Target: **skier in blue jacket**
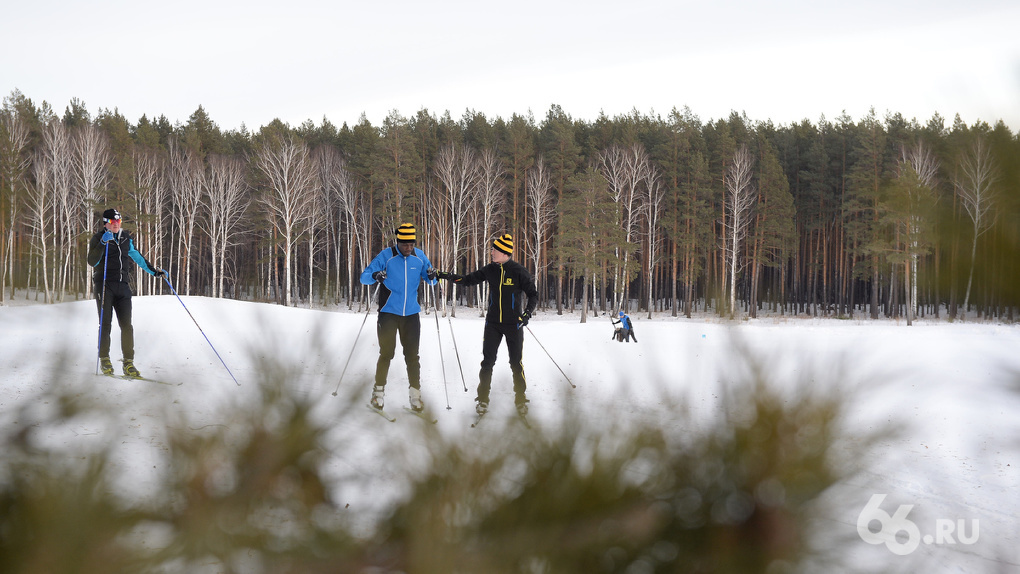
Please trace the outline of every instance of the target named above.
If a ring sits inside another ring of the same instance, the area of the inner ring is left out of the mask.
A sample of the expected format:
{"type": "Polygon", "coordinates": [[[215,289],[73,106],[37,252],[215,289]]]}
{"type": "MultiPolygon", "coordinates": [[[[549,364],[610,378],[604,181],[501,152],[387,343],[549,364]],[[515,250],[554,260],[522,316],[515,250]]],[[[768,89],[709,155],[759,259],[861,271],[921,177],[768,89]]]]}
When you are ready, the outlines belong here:
{"type": "Polygon", "coordinates": [[[380,308],[377,326],[377,332],[380,350],[370,405],[377,409],[382,409],[384,405],[384,392],[390,363],[395,354],[396,340],[398,333],[409,380],[409,401],[412,410],[419,412],[425,410],[420,391],[420,368],[419,355],[420,329],[418,290],[422,280],[432,285],[436,283],[436,272],[429,260],[421,250],[416,248],[416,231],[413,224],[404,223],[396,231],[396,245],[386,248],[376,256],[361,274],[360,280],[365,286],[381,282],[379,298],[380,308]]]}
{"type": "Polygon", "coordinates": [[[149,263],[136,248],[130,232],[121,228],[122,218],[118,210],[110,208],[103,212],[104,230],[95,233],[88,244],[87,263],[93,267],[94,288],[98,311],[101,318],[99,354],[103,374],[112,376],[114,371],[110,358],[112,315],[116,312],[121,334],[121,344],[124,376],[141,379],[141,374],[133,364],[134,354],[133,328],[131,318],[132,310],[130,281],[134,264],[152,276],[163,277],[165,272],[149,263]]]}
{"type": "Polygon", "coordinates": [[[613,324],[620,324],[621,341],[628,342],[632,337],[636,343],[638,342],[634,334],[633,327],[631,320],[622,310],[618,314],[619,320],[613,320],[613,324]]]}

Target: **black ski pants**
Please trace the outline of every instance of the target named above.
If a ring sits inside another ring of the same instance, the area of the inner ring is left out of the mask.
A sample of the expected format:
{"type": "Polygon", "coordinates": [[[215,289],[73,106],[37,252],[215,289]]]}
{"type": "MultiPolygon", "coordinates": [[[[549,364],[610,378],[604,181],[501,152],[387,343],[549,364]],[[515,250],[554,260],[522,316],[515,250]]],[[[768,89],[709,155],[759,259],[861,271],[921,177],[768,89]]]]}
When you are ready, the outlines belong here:
{"type": "Polygon", "coordinates": [[[476,401],[488,403],[489,398],[493,368],[496,361],[497,354],[500,343],[505,337],[509,356],[509,360],[513,376],[513,383],[515,395],[515,403],[520,404],[525,402],[526,380],[522,363],[523,341],[523,328],[514,323],[507,324],[486,322],[483,337],[483,358],[479,375],[479,380],[476,401]]]}
{"type": "Polygon", "coordinates": [[[378,317],[377,332],[380,349],[380,355],[377,364],[375,386],[385,386],[390,364],[395,355],[396,341],[398,333],[409,380],[409,386],[416,389],[420,389],[420,369],[419,354],[420,332],[420,319],[418,314],[403,316],[384,312],[380,312],[378,317]]]}
{"type": "Polygon", "coordinates": [[[121,333],[121,339],[122,359],[127,360],[134,360],[134,343],[132,321],[132,293],[128,282],[108,280],[105,284],[105,290],[102,281],[95,283],[95,295],[98,312],[101,320],[99,354],[102,358],[110,356],[112,319],[115,311],[121,333]]]}

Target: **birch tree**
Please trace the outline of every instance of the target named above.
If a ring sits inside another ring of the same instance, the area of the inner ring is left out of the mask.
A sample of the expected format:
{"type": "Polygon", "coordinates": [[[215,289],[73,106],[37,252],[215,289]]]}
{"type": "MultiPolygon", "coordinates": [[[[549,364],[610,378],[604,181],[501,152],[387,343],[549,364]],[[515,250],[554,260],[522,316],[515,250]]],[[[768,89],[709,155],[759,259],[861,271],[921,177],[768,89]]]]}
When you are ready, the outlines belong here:
{"type": "Polygon", "coordinates": [[[343,215],[337,190],[337,182],[334,174],[344,166],[343,156],[335,146],[323,143],[314,149],[313,156],[318,173],[317,177],[321,190],[322,214],[322,231],[325,236],[324,247],[329,251],[325,258],[326,269],[324,275],[328,284],[333,283],[331,298],[338,302],[341,296],[340,289],[341,261],[341,239],[344,235],[343,215]],[[332,282],[330,277],[333,273],[332,282]]]}
{"type": "Polygon", "coordinates": [[[18,218],[18,191],[23,185],[23,177],[29,167],[30,156],[27,152],[29,137],[29,128],[13,109],[0,109],[0,236],[0,292],[0,306],[5,303],[4,287],[10,282],[11,295],[13,299],[14,289],[13,267],[14,263],[14,239],[18,218]]]}
{"type": "Polygon", "coordinates": [[[307,205],[302,222],[303,232],[307,246],[307,282],[308,308],[312,307],[314,296],[315,263],[317,254],[321,249],[324,242],[318,240],[322,234],[322,229],[326,220],[326,194],[321,185],[321,181],[316,173],[312,187],[306,197],[307,205]]]}
{"type": "MultiPolygon", "coordinates": [[[[451,222],[451,212],[448,198],[444,190],[439,188],[441,184],[442,175],[426,182],[427,192],[424,197],[424,210],[425,218],[428,222],[430,233],[436,237],[436,254],[432,262],[440,268],[448,268],[451,272],[455,271],[458,261],[451,255],[453,226],[451,222]]],[[[450,312],[454,312],[455,306],[447,307],[447,300],[455,297],[456,287],[448,283],[443,295],[444,314],[448,308],[450,312]]],[[[433,172],[438,172],[441,161],[437,155],[437,159],[433,166],[433,172]]]]}
{"type": "Polygon", "coordinates": [[[69,290],[69,283],[73,275],[74,267],[78,260],[76,246],[76,225],[78,209],[73,183],[73,165],[70,133],[60,120],[54,117],[44,125],[42,133],[43,138],[42,149],[46,163],[50,171],[50,181],[54,195],[51,233],[54,243],[54,251],[58,254],[54,272],[54,285],[57,301],[63,301],[65,293],[69,290]]]}
{"type": "Polygon", "coordinates": [[[106,135],[94,124],[84,124],[76,130],[72,139],[75,184],[81,209],[80,213],[83,230],[93,228],[93,212],[107,199],[101,195],[108,181],[111,155],[106,135]]]}
{"type": "Polygon", "coordinates": [[[752,181],[753,169],[753,158],[746,145],[742,145],[735,154],[727,170],[725,182],[729,216],[724,223],[726,244],[724,252],[726,264],[728,270],[730,291],[729,295],[730,317],[734,317],[736,306],[736,285],[737,273],[740,267],[741,248],[751,222],[751,213],[755,203],[755,194],[752,181]]]}
{"type": "MultiPolygon", "coordinates": [[[[600,152],[598,156],[599,171],[607,181],[608,189],[617,207],[611,221],[606,223],[624,230],[624,217],[623,200],[627,186],[627,180],[623,149],[616,145],[612,145],[600,152]]],[[[618,264],[614,268],[612,283],[612,290],[614,298],[613,308],[621,308],[622,292],[621,285],[627,280],[622,275],[622,266],[618,264]]],[[[616,257],[621,263],[625,257],[623,252],[628,250],[622,247],[616,257]]],[[[629,240],[629,236],[625,235],[625,239],[629,240]]]]}
{"type": "Polygon", "coordinates": [[[47,304],[53,301],[50,285],[49,266],[49,246],[47,234],[47,228],[52,218],[52,205],[54,197],[51,177],[52,173],[45,153],[41,150],[36,153],[36,160],[32,163],[33,184],[29,187],[26,202],[27,219],[32,230],[33,246],[39,256],[44,292],[44,300],[47,304]]]}
{"type": "Polygon", "coordinates": [[[963,306],[965,315],[968,309],[975,265],[978,239],[994,225],[996,217],[994,208],[998,194],[996,187],[1000,175],[991,155],[990,149],[983,136],[978,136],[971,148],[960,160],[960,172],[955,182],[956,193],[973,225],[971,261],[963,306]]]}
{"type": "Polygon", "coordinates": [[[245,176],[245,164],[240,158],[218,155],[212,155],[208,158],[209,168],[205,183],[205,189],[203,205],[206,211],[206,223],[205,230],[210,240],[213,292],[211,296],[222,299],[224,290],[227,249],[236,244],[242,219],[250,203],[248,186],[245,176]]]}
{"type": "Polygon", "coordinates": [[[907,304],[907,325],[911,324],[917,309],[917,287],[918,262],[921,254],[926,253],[928,249],[926,238],[931,224],[928,220],[929,210],[938,201],[934,191],[939,163],[929,148],[919,141],[915,146],[901,148],[900,169],[901,185],[896,188],[906,195],[901,205],[906,208],[906,212],[899,212],[907,218],[903,222],[909,263],[905,268],[905,276],[907,304]]]}
{"type": "Polygon", "coordinates": [[[648,318],[652,319],[653,303],[654,270],[657,264],[657,256],[658,242],[660,238],[660,221],[665,203],[666,190],[661,179],[661,172],[650,162],[644,162],[640,173],[643,184],[644,195],[641,201],[646,222],[648,239],[647,260],[647,304],[648,318]]]}
{"type": "Polygon", "coordinates": [[[599,157],[600,171],[609,183],[609,188],[618,206],[617,215],[617,224],[624,230],[625,244],[629,247],[622,249],[618,255],[621,262],[614,277],[614,308],[626,309],[629,298],[629,285],[637,273],[631,270],[631,258],[634,254],[634,240],[638,232],[638,222],[641,215],[639,210],[640,202],[639,189],[643,182],[643,173],[649,169],[650,160],[643,145],[635,143],[628,150],[614,145],[601,152],[599,157]]]}
{"type": "MultiPolygon", "coordinates": [[[[467,221],[476,198],[481,180],[481,175],[475,151],[467,145],[457,146],[451,143],[441,148],[436,159],[434,173],[443,186],[441,206],[444,213],[441,218],[443,230],[439,235],[440,261],[447,262],[454,272],[461,256],[467,248],[465,241],[468,231],[467,221]]],[[[457,291],[453,291],[455,300],[457,291]]]]}
{"type": "Polygon", "coordinates": [[[270,134],[265,142],[258,150],[255,157],[255,166],[266,179],[265,187],[259,201],[266,211],[271,227],[279,234],[283,249],[284,267],[284,301],[287,306],[292,306],[292,263],[294,248],[302,235],[302,226],[312,206],[311,195],[316,179],[316,170],[307,145],[299,141],[293,135],[283,136],[270,134]]]}
{"type": "MultiPolygon", "coordinates": [[[[542,279],[545,275],[544,270],[541,265],[541,257],[543,245],[547,240],[547,232],[556,217],[555,202],[550,175],[545,166],[543,155],[538,155],[535,164],[528,172],[526,192],[526,200],[530,223],[530,240],[527,245],[527,258],[531,260],[535,274],[536,285],[544,285],[542,279]]],[[[544,298],[543,294],[540,299],[544,298]]]]}
{"type": "MultiPolygon", "coordinates": [[[[167,179],[165,154],[157,150],[136,146],[132,153],[134,166],[134,193],[135,207],[138,218],[138,230],[146,239],[151,261],[156,262],[162,261],[165,241],[165,209],[169,194],[167,179]]],[[[155,292],[157,287],[162,291],[162,279],[149,276],[139,272],[136,276],[138,292],[142,293],[142,286],[147,283],[150,287],[150,292],[155,292]]]]}
{"type": "Polygon", "coordinates": [[[200,210],[205,177],[202,163],[191,149],[181,145],[175,138],[168,141],[169,160],[170,192],[172,207],[172,214],[178,234],[177,251],[177,275],[183,275],[184,295],[190,295],[191,275],[195,229],[200,210]]]}
{"type": "MultiPolygon", "coordinates": [[[[475,205],[478,218],[477,233],[477,240],[470,242],[476,252],[475,261],[483,261],[486,254],[479,251],[484,249],[488,238],[492,238],[502,233],[514,218],[507,218],[508,204],[508,190],[505,166],[495,150],[487,149],[482,152],[479,164],[480,176],[478,195],[475,205]]],[[[484,282],[479,285],[479,300],[485,300],[487,296],[488,284],[484,282]]]]}
{"type": "MultiPolygon", "coordinates": [[[[367,206],[354,175],[348,168],[346,162],[341,160],[330,173],[331,190],[337,201],[339,213],[337,236],[345,239],[342,249],[338,246],[335,255],[339,270],[342,254],[347,253],[346,264],[348,291],[348,309],[352,306],[354,292],[356,267],[358,248],[361,244],[370,243],[371,231],[367,229],[360,231],[359,214],[367,214],[367,206]]],[[[361,262],[366,261],[362,253],[361,262]]]]}
{"type": "Polygon", "coordinates": [[[506,228],[508,218],[504,215],[507,210],[507,187],[505,167],[495,150],[487,149],[482,152],[479,165],[480,169],[480,184],[478,196],[478,201],[481,211],[481,227],[480,232],[483,237],[495,236],[497,231],[506,228]]]}

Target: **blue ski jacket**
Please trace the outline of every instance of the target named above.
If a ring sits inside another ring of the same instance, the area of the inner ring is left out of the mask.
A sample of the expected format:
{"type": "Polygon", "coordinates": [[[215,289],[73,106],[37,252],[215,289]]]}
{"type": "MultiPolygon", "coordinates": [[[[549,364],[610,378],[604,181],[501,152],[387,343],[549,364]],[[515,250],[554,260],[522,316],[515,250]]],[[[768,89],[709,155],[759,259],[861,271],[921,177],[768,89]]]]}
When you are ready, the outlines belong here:
{"type": "Polygon", "coordinates": [[[613,323],[616,324],[622,323],[622,327],[629,330],[632,329],[632,324],[629,315],[625,315],[618,320],[613,320],[613,323]]]}
{"type": "Polygon", "coordinates": [[[418,288],[423,281],[434,286],[438,281],[428,279],[427,272],[433,265],[420,249],[415,248],[412,255],[404,257],[394,245],[379,253],[361,274],[360,280],[363,285],[372,285],[377,282],[371,275],[385,269],[386,276],[380,288],[380,312],[390,313],[401,316],[418,314],[421,310],[418,300],[418,288]]]}

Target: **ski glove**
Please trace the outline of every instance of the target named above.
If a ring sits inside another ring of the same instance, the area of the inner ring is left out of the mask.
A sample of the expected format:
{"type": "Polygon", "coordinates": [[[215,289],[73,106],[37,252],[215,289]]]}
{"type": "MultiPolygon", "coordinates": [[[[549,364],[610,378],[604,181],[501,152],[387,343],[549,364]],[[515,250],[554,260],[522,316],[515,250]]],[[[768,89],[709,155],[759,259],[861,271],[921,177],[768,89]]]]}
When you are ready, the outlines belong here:
{"type": "Polygon", "coordinates": [[[385,279],[387,275],[385,270],[381,270],[372,274],[372,278],[376,280],[378,282],[383,282],[385,279]]]}
{"type": "Polygon", "coordinates": [[[426,275],[429,280],[433,280],[437,279],[438,275],[438,273],[436,269],[431,267],[427,270],[426,275]]]}
{"type": "Polygon", "coordinates": [[[462,279],[462,276],[453,273],[445,272],[436,272],[436,278],[453,281],[458,281],[462,279]]]}
{"type": "Polygon", "coordinates": [[[108,230],[106,230],[102,236],[101,239],[102,243],[106,244],[108,242],[114,238],[114,234],[108,230]]]}
{"type": "Polygon", "coordinates": [[[164,269],[156,268],[154,274],[155,277],[161,278],[166,277],[167,273],[164,269]]]}
{"type": "Polygon", "coordinates": [[[529,321],[531,317],[531,312],[526,311],[520,316],[519,321],[519,327],[527,326],[529,321]]]}

